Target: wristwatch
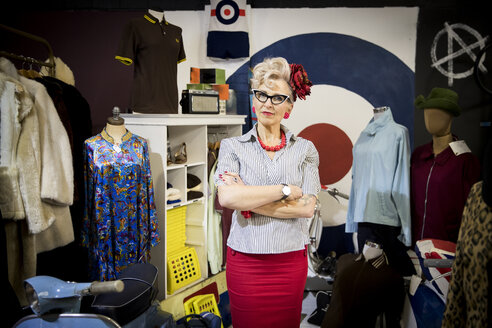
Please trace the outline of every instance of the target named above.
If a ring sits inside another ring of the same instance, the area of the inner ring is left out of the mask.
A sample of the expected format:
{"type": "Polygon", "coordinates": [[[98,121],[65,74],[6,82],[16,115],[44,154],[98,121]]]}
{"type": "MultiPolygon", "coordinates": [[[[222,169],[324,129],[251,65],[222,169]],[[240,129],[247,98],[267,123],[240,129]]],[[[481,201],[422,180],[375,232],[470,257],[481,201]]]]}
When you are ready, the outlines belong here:
{"type": "Polygon", "coordinates": [[[285,187],[282,188],[282,193],[283,195],[281,199],[280,200],[282,201],[286,199],[286,198],[290,196],[291,192],[291,189],[287,184],[283,183],[281,184],[285,187]]]}

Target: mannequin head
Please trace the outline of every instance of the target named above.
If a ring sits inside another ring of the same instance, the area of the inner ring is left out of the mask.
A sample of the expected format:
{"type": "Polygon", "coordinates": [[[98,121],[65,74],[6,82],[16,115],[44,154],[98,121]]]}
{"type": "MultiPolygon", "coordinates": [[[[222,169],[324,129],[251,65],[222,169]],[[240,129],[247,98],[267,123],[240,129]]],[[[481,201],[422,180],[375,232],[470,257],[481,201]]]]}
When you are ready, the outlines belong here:
{"type": "Polygon", "coordinates": [[[424,111],[424,119],[426,128],[429,133],[434,136],[440,137],[448,135],[451,133],[452,116],[449,112],[436,108],[425,108],[424,111]]]}

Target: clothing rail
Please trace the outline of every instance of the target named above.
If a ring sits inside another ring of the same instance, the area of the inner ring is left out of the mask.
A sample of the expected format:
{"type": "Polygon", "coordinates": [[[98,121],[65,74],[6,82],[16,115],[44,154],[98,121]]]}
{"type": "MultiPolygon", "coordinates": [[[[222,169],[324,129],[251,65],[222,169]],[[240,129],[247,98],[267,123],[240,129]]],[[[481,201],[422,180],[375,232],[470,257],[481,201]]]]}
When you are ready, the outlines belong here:
{"type": "Polygon", "coordinates": [[[0,24],[0,28],[32,40],[42,43],[46,48],[48,52],[48,58],[49,58],[47,63],[33,58],[11,53],[4,51],[0,51],[0,56],[18,60],[39,65],[49,67],[48,72],[50,76],[55,76],[55,65],[53,51],[50,45],[47,40],[41,37],[19,30],[2,24],[0,24]]]}

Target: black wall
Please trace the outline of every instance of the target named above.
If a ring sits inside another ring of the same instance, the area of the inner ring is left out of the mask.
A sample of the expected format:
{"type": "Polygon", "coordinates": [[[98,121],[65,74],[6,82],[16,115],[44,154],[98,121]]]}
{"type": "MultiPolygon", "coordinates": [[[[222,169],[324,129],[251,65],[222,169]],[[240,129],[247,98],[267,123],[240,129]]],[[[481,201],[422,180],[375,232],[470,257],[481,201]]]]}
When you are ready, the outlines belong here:
{"type": "MultiPolygon", "coordinates": [[[[492,38],[492,25],[488,11],[484,8],[470,3],[466,5],[440,6],[424,6],[420,8],[417,35],[416,75],[415,84],[416,95],[422,94],[426,97],[433,87],[443,87],[452,89],[458,93],[462,114],[453,120],[452,131],[457,137],[465,140],[473,153],[482,158],[485,145],[491,134],[491,127],[481,127],[492,120],[492,96],[483,91],[476,82],[473,74],[467,77],[459,79],[453,79],[450,87],[448,78],[431,65],[433,65],[431,53],[436,35],[448,25],[466,45],[471,45],[479,40],[471,33],[455,24],[463,24],[471,28],[480,34],[482,38],[487,37],[492,38]]],[[[440,66],[442,70],[455,72],[455,74],[467,72],[474,67],[475,60],[466,52],[451,59],[453,66],[451,71],[448,61],[440,66]]],[[[415,115],[414,145],[416,146],[431,141],[431,136],[426,132],[422,111],[416,110],[415,115]]],[[[448,57],[448,33],[444,32],[437,40],[436,47],[436,59],[448,57]]],[[[454,38],[452,42],[453,53],[464,49],[454,38]]],[[[477,55],[479,48],[476,48],[471,51],[477,55]]]]}

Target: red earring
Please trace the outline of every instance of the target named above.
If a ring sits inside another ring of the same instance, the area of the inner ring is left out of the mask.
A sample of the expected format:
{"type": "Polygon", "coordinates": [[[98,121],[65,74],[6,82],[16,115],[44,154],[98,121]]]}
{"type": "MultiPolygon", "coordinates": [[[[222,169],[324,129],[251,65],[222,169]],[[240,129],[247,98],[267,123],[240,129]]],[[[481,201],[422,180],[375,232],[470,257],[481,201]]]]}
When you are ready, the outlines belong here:
{"type": "Polygon", "coordinates": [[[253,113],[256,113],[255,108],[253,105],[252,109],[253,113]]]}
{"type": "Polygon", "coordinates": [[[288,119],[290,116],[290,115],[287,111],[284,115],[284,119],[288,119]]]}

